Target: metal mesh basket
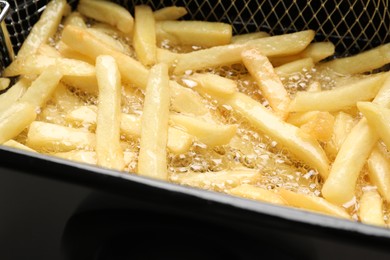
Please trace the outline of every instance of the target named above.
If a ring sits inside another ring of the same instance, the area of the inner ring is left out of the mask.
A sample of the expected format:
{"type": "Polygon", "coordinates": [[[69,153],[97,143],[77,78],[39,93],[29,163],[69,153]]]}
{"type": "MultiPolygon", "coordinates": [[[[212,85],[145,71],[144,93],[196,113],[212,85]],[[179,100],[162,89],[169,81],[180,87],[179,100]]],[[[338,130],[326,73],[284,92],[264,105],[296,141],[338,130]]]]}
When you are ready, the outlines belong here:
{"type": "MultiPolygon", "coordinates": [[[[353,54],[368,49],[390,41],[390,12],[388,0],[374,0],[370,1],[358,0],[332,0],[286,1],[278,0],[274,1],[266,0],[228,1],[212,0],[208,1],[198,0],[165,0],[161,1],[135,0],[113,0],[127,8],[133,13],[133,7],[138,4],[148,4],[155,10],[166,6],[175,5],[187,7],[188,13],[183,19],[189,19],[215,21],[222,21],[233,25],[234,33],[237,34],[262,30],[274,34],[279,34],[307,29],[312,29],[317,31],[315,41],[331,41],[336,45],[336,54],[341,55],[353,54]]],[[[8,0],[12,10],[5,20],[15,53],[19,48],[28,34],[33,24],[37,21],[45,6],[49,0],[8,0]]],[[[0,58],[3,67],[8,61],[4,52],[0,58]]],[[[75,8],[78,0],[67,1],[75,8]]],[[[3,47],[5,40],[2,36],[0,40],[3,47]]]]}

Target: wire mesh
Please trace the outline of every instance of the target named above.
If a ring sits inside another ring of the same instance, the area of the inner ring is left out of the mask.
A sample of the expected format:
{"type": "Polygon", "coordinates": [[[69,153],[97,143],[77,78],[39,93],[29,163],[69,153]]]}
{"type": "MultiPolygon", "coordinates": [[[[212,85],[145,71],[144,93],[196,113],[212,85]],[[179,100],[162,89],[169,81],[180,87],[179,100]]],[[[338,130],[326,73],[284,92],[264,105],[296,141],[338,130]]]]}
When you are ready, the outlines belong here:
{"type": "MultiPolygon", "coordinates": [[[[114,0],[114,2],[121,4],[133,13],[134,5],[149,4],[154,10],[171,5],[185,6],[189,13],[183,19],[189,19],[226,22],[233,25],[233,30],[235,34],[258,31],[266,31],[272,34],[279,34],[308,29],[316,30],[316,41],[332,41],[336,47],[336,52],[340,55],[352,54],[369,49],[390,41],[390,13],[388,0],[375,0],[371,1],[359,0],[311,0],[307,1],[287,0],[262,0],[231,1],[213,0],[206,1],[200,0],[165,0],[161,1],[139,0],[114,0]]],[[[32,26],[39,18],[45,6],[49,0],[10,0],[12,12],[6,20],[7,26],[15,51],[19,49],[32,26]]],[[[70,0],[69,2],[74,8],[77,4],[77,0],[70,0]]]]}

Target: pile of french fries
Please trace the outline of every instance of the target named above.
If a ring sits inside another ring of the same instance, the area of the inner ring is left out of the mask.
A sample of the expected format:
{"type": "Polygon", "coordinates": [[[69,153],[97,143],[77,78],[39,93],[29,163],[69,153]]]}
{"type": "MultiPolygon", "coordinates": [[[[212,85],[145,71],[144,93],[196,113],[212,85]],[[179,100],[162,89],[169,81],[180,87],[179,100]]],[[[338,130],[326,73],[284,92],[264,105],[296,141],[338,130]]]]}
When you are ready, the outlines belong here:
{"type": "Polygon", "coordinates": [[[172,6],[156,10],[146,5],[135,6],[134,14],[114,3],[108,1],[80,0],[76,10],[72,10],[65,0],[52,0],[47,7],[18,52],[16,59],[2,72],[1,89],[9,89],[0,96],[0,144],[121,171],[125,174],[136,174],[266,202],[289,206],[380,226],[389,226],[390,219],[390,73],[378,70],[390,62],[390,44],[385,44],[353,56],[333,59],[335,48],[331,42],[313,42],[315,32],[311,30],[272,36],[264,31],[232,36],[232,25],[220,22],[192,21],[180,19],[188,13],[184,7],[172,6]],[[11,77],[18,77],[16,83],[9,87],[11,77]]]}

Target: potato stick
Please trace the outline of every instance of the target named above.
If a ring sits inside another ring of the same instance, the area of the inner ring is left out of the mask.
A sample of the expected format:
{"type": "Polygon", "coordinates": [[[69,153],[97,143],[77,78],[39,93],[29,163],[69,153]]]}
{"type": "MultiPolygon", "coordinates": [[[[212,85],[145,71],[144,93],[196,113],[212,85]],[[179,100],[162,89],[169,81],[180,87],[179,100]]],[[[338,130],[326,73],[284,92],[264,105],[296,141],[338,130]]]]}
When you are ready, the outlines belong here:
{"type": "Polygon", "coordinates": [[[97,161],[96,152],[92,151],[76,150],[71,150],[73,151],[55,153],[53,154],[54,156],[73,161],[90,164],[95,165],[97,164],[97,161]]]}
{"type": "Polygon", "coordinates": [[[29,124],[35,120],[36,116],[35,107],[29,103],[19,102],[14,103],[4,111],[0,112],[0,145],[7,141],[15,137],[23,131],[29,124]]]}
{"type": "Polygon", "coordinates": [[[169,20],[176,20],[182,17],[187,14],[187,11],[185,7],[177,6],[169,6],[162,8],[153,12],[154,18],[156,21],[169,20]]]}
{"type": "Polygon", "coordinates": [[[10,84],[10,80],[9,78],[5,78],[1,77],[0,80],[0,91],[2,91],[8,88],[10,84]]]}
{"type": "Polygon", "coordinates": [[[182,154],[188,151],[191,147],[193,143],[194,139],[194,137],[186,132],[179,129],[177,129],[173,127],[169,127],[168,130],[168,136],[167,147],[170,152],[174,154],[182,154]]]}
{"type": "Polygon", "coordinates": [[[261,38],[270,37],[270,35],[269,33],[260,31],[261,32],[248,33],[237,35],[232,36],[231,43],[242,44],[242,43],[246,43],[247,41],[261,38]]]}
{"type": "Polygon", "coordinates": [[[87,26],[85,22],[84,18],[79,12],[75,11],[73,12],[71,12],[65,19],[63,24],[64,26],[71,25],[77,26],[83,28],[87,28],[87,26]]]}
{"type": "Polygon", "coordinates": [[[50,67],[42,73],[37,79],[33,81],[31,85],[20,99],[21,102],[25,102],[29,103],[37,108],[42,107],[46,102],[50,98],[54,92],[62,76],[61,72],[58,71],[56,67],[50,67]]]}
{"type": "Polygon", "coordinates": [[[361,101],[365,101],[373,99],[377,94],[388,74],[389,73],[381,73],[379,74],[371,75],[346,85],[336,87],[336,88],[319,92],[310,92],[302,91],[298,92],[290,104],[290,112],[301,112],[314,110],[327,111],[336,111],[349,108],[356,105],[356,102],[361,101]],[[333,101],[337,100],[337,102],[333,101]]]}
{"type": "Polygon", "coordinates": [[[227,96],[234,93],[234,92],[238,91],[237,84],[235,81],[227,78],[222,77],[218,75],[210,73],[196,73],[192,75],[187,78],[196,82],[195,83],[199,84],[208,91],[213,93],[213,95],[216,95],[222,98],[222,97],[227,96]]]}
{"type": "Polygon", "coordinates": [[[379,192],[386,202],[390,202],[390,162],[381,151],[377,145],[372,151],[368,159],[367,163],[369,171],[368,170],[368,175],[371,183],[377,187],[379,192]]]}
{"type": "Polygon", "coordinates": [[[217,146],[228,144],[233,136],[236,135],[237,125],[227,125],[211,123],[194,117],[187,116],[176,114],[178,115],[171,115],[170,118],[171,123],[186,132],[194,136],[201,142],[207,145],[212,147],[217,146]]]}
{"type": "Polygon", "coordinates": [[[294,125],[299,127],[300,126],[305,124],[312,120],[318,116],[318,114],[323,113],[320,111],[310,111],[306,112],[300,112],[290,113],[286,121],[287,122],[294,125]]]}
{"type": "Polygon", "coordinates": [[[53,0],[47,4],[45,9],[37,23],[33,27],[30,32],[17,54],[17,59],[25,58],[36,52],[36,51],[42,43],[46,43],[50,37],[52,37],[55,33],[67,8],[67,2],[64,0],[53,0]]]}
{"type": "Polygon", "coordinates": [[[168,130],[169,108],[170,99],[169,90],[169,84],[168,69],[165,64],[157,64],[151,68],[145,95],[144,107],[141,122],[141,129],[140,150],[138,160],[138,173],[141,175],[164,180],[168,180],[167,163],[167,154],[166,150],[168,130]]]}
{"type": "Polygon", "coordinates": [[[229,24],[218,22],[197,21],[193,20],[189,21],[182,20],[180,21],[162,21],[156,22],[156,36],[157,42],[168,41],[172,44],[177,45],[200,46],[205,47],[209,47],[229,44],[231,42],[232,34],[232,26],[229,24]]]}
{"type": "Polygon", "coordinates": [[[60,82],[52,96],[51,101],[57,106],[60,111],[69,111],[75,109],[75,108],[83,105],[83,101],[77,96],[68,89],[65,85],[60,82]]]}
{"type": "Polygon", "coordinates": [[[0,113],[6,109],[7,109],[21,97],[25,92],[31,83],[32,82],[24,77],[21,77],[15,84],[4,93],[0,95],[0,113]]]}
{"type": "Polygon", "coordinates": [[[123,152],[120,143],[120,131],[121,109],[121,80],[120,73],[114,58],[110,56],[103,55],[96,58],[96,72],[99,90],[96,134],[96,144],[97,164],[103,167],[112,168],[118,170],[124,170],[123,152]]]}
{"type": "Polygon", "coordinates": [[[19,149],[31,152],[36,152],[36,151],[32,149],[27,146],[20,143],[16,141],[11,139],[12,140],[9,140],[3,143],[2,145],[10,147],[19,149]]]}
{"type": "Polygon", "coordinates": [[[207,189],[211,189],[219,191],[225,191],[226,189],[230,189],[242,184],[254,183],[257,176],[259,175],[258,170],[248,169],[237,169],[229,171],[207,172],[203,173],[194,172],[190,172],[171,175],[170,180],[176,183],[189,186],[202,188],[207,189]]]}
{"type": "Polygon", "coordinates": [[[54,47],[51,46],[47,44],[41,44],[38,49],[37,52],[38,55],[46,56],[50,57],[59,58],[61,57],[61,53],[54,47]]]}
{"type": "Polygon", "coordinates": [[[172,67],[173,64],[176,63],[177,60],[180,54],[167,50],[168,49],[157,48],[156,57],[158,63],[165,63],[169,66],[167,67],[172,67]]]}
{"type": "Polygon", "coordinates": [[[86,62],[77,60],[58,57],[54,57],[39,55],[32,55],[24,59],[19,59],[11,64],[11,65],[4,70],[4,76],[10,77],[13,76],[33,74],[40,74],[46,70],[51,66],[56,66],[57,70],[61,72],[63,75],[76,76],[95,76],[95,70],[94,66],[86,62]]]}
{"type": "Polygon", "coordinates": [[[343,218],[349,219],[351,218],[344,208],[338,206],[331,203],[320,197],[317,197],[313,195],[302,194],[283,189],[278,189],[280,196],[290,205],[296,207],[313,211],[319,212],[338,217],[343,218]]]}
{"type": "Polygon", "coordinates": [[[389,63],[390,63],[390,43],[379,46],[370,50],[365,51],[353,56],[342,58],[335,59],[331,61],[321,64],[320,68],[327,68],[331,69],[336,72],[342,74],[347,75],[366,72],[379,68],[389,63]]]}
{"type": "Polygon", "coordinates": [[[257,39],[248,41],[246,44],[228,44],[230,45],[212,47],[207,49],[195,51],[180,55],[176,66],[173,72],[175,74],[181,74],[188,70],[197,70],[224,65],[228,65],[241,62],[241,52],[246,49],[253,47],[257,47],[261,49],[262,54],[266,56],[280,56],[298,53],[307,47],[308,44],[313,40],[314,32],[309,30],[299,32],[257,39]]]}
{"type": "Polygon", "coordinates": [[[314,81],[308,85],[306,89],[306,91],[311,92],[318,92],[322,91],[322,87],[320,82],[316,81],[314,81]]]}
{"type": "Polygon", "coordinates": [[[329,42],[315,42],[310,44],[307,48],[302,51],[301,52],[294,55],[278,57],[271,57],[270,59],[271,63],[275,66],[280,66],[284,64],[298,60],[304,58],[312,58],[313,62],[317,63],[322,60],[335,54],[335,47],[333,43],[329,42]]]}
{"type": "MultiPolygon", "coordinates": [[[[97,107],[95,106],[80,106],[73,110],[68,113],[65,117],[67,121],[76,125],[84,125],[86,124],[95,125],[97,120],[97,107]]],[[[122,118],[127,115],[126,114],[122,114],[122,118]]],[[[125,120],[131,122],[133,122],[129,120],[125,120]]]]}
{"type": "Polygon", "coordinates": [[[300,128],[304,132],[311,135],[316,139],[323,142],[327,142],[332,137],[334,121],[334,116],[328,112],[319,112],[313,119],[307,122],[300,126],[300,128]]]}
{"type": "Polygon", "coordinates": [[[333,203],[341,205],[351,200],[354,196],[357,179],[364,164],[370,153],[372,148],[378,140],[378,136],[376,132],[369,127],[366,120],[362,119],[351,131],[343,143],[331,168],[328,178],[323,185],[322,192],[324,198],[333,203]]]}
{"type": "Polygon", "coordinates": [[[383,203],[382,199],[379,194],[376,190],[368,190],[370,191],[365,191],[360,199],[359,203],[359,207],[358,214],[359,218],[362,223],[380,226],[386,226],[385,221],[384,223],[383,207],[383,203]]]}
{"type": "Polygon", "coordinates": [[[74,50],[67,45],[62,41],[59,41],[56,47],[61,56],[65,58],[78,60],[86,62],[93,65],[95,64],[95,59],[93,59],[79,52],[74,50]]]}
{"type": "Polygon", "coordinates": [[[128,34],[132,33],[133,29],[134,20],[131,14],[123,7],[119,5],[109,1],[80,1],[76,9],[82,14],[86,16],[94,19],[98,21],[107,23],[118,28],[121,32],[128,34]]]}
{"type": "Polygon", "coordinates": [[[117,51],[127,54],[129,53],[129,49],[125,47],[122,43],[109,35],[96,29],[92,28],[88,28],[87,31],[93,35],[101,41],[107,45],[111,48],[117,51]]]}
{"type": "Polygon", "coordinates": [[[250,49],[246,50],[241,53],[242,60],[245,66],[260,88],[263,96],[267,99],[273,111],[283,119],[285,119],[288,115],[288,107],[291,101],[287,92],[283,84],[274,70],[272,65],[269,61],[268,58],[261,53],[261,48],[257,49],[250,49]]]}
{"type": "Polygon", "coordinates": [[[287,76],[294,73],[301,72],[304,70],[308,70],[314,67],[314,63],[312,58],[308,57],[310,58],[304,58],[293,61],[274,68],[275,73],[280,76],[287,76]]]}
{"type": "Polygon", "coordinates": [[[35,150],[39,151],[43,151],[64,152],[73,150],[78,149],[85,149],[92,150],[96,145],[96,135],[82,130],[63,126],[39,121],[35,121],[30,124],[27,138],[26,145],[35,150]]]}
{"type": "Polygon", "coordinates": [[[287,203],[278,193],[259,187],[247,184],[242,184],[238,186],[231,189],[226,192],[230,194],[245,198],[262,201],[276,204],[281,205],[287,205],[287,203]]]}
{"type": "Polygon", "coordinates": [[[153,14],[151,7],[144,5],[136,5],[135,8],[135,22],[134,27],[133,46],[135,50],[138,59],[143,65],[147,66],[151,66],[156,63],[156,51],[157,47],[156,42],[156,33],[155,22],[153,14]]]}
{"type": "Polygon", "coordinates": [[[100,55],[108,55],[113,56],[116,60],[118,67],[121,72],[122,80],[126,81],[133,84],[142,89],[145,89],[149,72],[141,63],[134,59],[120,52],[114,50],[89,33],[85,30],[74,26],[66,26],[63,31],[62,37],[62,41],[70,47],[75,50],[93,59],[100,55]]]}
{"type": "Polygon", "coordinates": [[[125,38],[129,37],[128,35],[120,31],[116,28],[108,24],[98,22],[93,24],[89,27],[91,28],[99,31],[118,39],[119,38],[125,39],[125,38]]]}
{"type": "Polygon", "coordinates": [[[323,178],[326,178],[328,174],[329,162],[324,151],[316,140],[312,136],[308,135],[298,128],[283,121],[258,102],[245,94],[237,92],[229,97],[221,100],[217,100],[219,105],[229,105],[243,117],[247,119],[258,131],[267,134],[269,137],[285,147],[300,160],[317,170],[323,178]]]}

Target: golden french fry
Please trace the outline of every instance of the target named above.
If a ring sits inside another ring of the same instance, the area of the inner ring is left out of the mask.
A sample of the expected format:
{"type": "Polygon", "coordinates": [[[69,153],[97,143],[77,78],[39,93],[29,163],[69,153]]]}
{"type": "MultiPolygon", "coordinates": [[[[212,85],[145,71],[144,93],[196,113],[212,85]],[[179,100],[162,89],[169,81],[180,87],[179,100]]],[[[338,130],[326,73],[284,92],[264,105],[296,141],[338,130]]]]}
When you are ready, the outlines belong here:
{"type": "Polygon", "coordinates": [[[275,73],[281,77],[285,77],[291,74],[303,71],[304,70],[308,70],[314,67],[315,63],[314,65],[313,59],[309,57],[310,58],[304,58],[293,61],[274,68],[275,73]]]}
{"type": "Polygon", "coordinates": [[[388,73],[381,73],[376,75],[371,75],[357,81],[355,81],[347,85],[339,86],[333,89],[319,92],[310,92],[302,91],[298,92],[290,104],[290,112],[299,112],[315,110],[326,111],[336,111],[349,108],[356,105],[356,102],[361,101],[365,101],[373,99],[377,94],[379,90],[383,85],[388,73]]]}
{"type": "Polygon", "coordinates": [[[177,129],[173,127],[169,127],[168,130],[168,136],[167,147],[171,153],[176,154],[182,154],[188,151],[191,147],[193,143],[194,139],[195,138],[184,131],[177,129]]]}
{"type": "Polygon", "coordinates": [[[54,0],[49,2],[46,6],[45,10],[40,17],[37,23],[36,22],[31,31],[23,43],[17,55],[17,59],[25,58],[35,53],[39,47],[42,43],[46,43],[50,37],[54,35],[68,6],[66,0],[54,0]]]}
{"type": "MultiPolygon", "coordinates": [[[[187,78],[196,82],[194,83],[200,84],[203,88],[212,93],[221,97],[227,96],[234,93],[238,91],[237,84],[235,81],[230,79],[219,76],[215,74],[209,73],[196,73],[192,75],[187,78]]],[[[185,82],[189,83],[188,81],[185,82]]]]}
{"type": "Polygon", "coordinates": [[[384,219],[383,210],[383,202],[381,197],[377,191],[375,190],[370,190],[368,191],[364,191],[364,192],[360,199],[358,212],[359,218],[362,223],[380,226],[386,226],[384,219]]]}
{"type": "Polygon", "coordinates": [[[127,47],[119,41],[113,37],[97,29],[92,28],[88,28],[87,31],[94,36],[107,45],[111,48],[117,51],[122,52],[126,54],[131,54],[130,48],[127,47]]]}
{"type": "Polygon", "coordinates": [[[7,109],[21,97],[25,92],[31,83],[31,81],[24,77],[21,77],[15,84],[4,93],[0,95],[0,113],[6,109],[7,109]]]}
{"type": "Polygon", "coordinates": [[[73,151],[55,153],[53,154],[52,155],[65,159],[78,162],[90,164],[95,165],[97,164],[96,152],[92,151],[76,150],[71,150],[73,151]]]}
{"type": "Polygon", "coordinates": [[[15,137],[23,131],[29,124],[35,120],[36,116],[35,107],[29,103],[21,102],[16,102],[6,109],[0,113],[0,145],[7,141],[15,137]]]}
{"type": "Polygon", "coordinates": [[[170,101],[168,70],[166,64],[158,64],[153,66],[150,72],[145,95],[144,107],[141,122],[141,131],[140,150],[138,160],[138,174],[146,176],[166,180],[168,179],[166,149],[168,134],[169,105],[170,101]]]}
{"type": "Polygon", "coordinates": [[[276,74],[272,65],[269,61],[267,57],[262,54],[261,47],[257,49],[250,49],[246,50],[241,53],[242,60],[245,66],[248,70],[259,86],[262,92],[262,94],[268,101],[272,110],[284,120],[288,115],[288,108],[291,101],[288,93],[280,79],[277,74],[276,74]]]}
{"type": "Polygon", "coordinates": [[[116,27],[121,31],[129,35],[133,30],[134,19],[127,9],[121,6],[112,2],[108,1],[87,1],[83,0],[78,4],[77,9],[80,13],[86,16],[94,19],[98,21],[104,22],[116,27]]]}
{"type": "Polygon", "coordinates": [[[142,64],[146,66],[150,66],[156,63],[157,48],[156,41],[156,29],[155,22],[153,14],[151,7],[144,5],[137,5],[135,8],[135,20],[134,29],[133,44],[138,60],[140,60],[142,64]]]}
{"type": "Polygon", "coordinates": [[[51,96],[54,92],[58,84],[62,77],[62,73],[57,70],[56,67],[50,67],[42,73],[38,78],[31,83],[31,85],[20,99],[21,102],[29,103],[37,108],[39,108],[43,106],[51,96]]]}
{"type": "Polygon", "coordinates": [[[114,58],[106,55],[96,57],[96,68],[98,85],[99,89],[96,133],[96,146],[97,164],[101,166],[118,170],[124,170],[123,152],[120,143],[121,98],[121,80],[120,73],[114,58]]]}
{"type": "Polygon", "coordinates": [[[169,20],[176,20],[180,18],[188,13],[185,7],[177,6],[168,6],[163,8],[162,8],[153,12],[154,18],[156,21],[169,20]]]}
{"type": "Polygon", "coordinates": [[[75,12],[72,12],[67,16],[66,17],[63,24],[64,26],[71,25],[78,26],[82,28],[87,28],[87,26],[85,22],[84,18],[79,12],[73,11],[75,12]]]}
{"type": "Polygon", "coordinates": [[[0,80],[0,91],[7,89],[10,84],[10,80],[9,78],[5,78],[1,77],[0,80]]]}
{"type": "Polygon", "coordinates": [[[156,57],[158,63],[165,63],[170,67],[177,61],[178,57],[180,54],[167,50],[168,49],[157,48],[156,57]]]}
{"type": "Polygon", "coordinates": [[[229,24],[218,22],[196,21],[186,21],[182,20],[180,21],[160,21],[156,22],[156,32],[157,42],[167,41],[171,44],[176,45],[181,45],[196,46],[209,47],[229,44],[231,42],[232,34],[232,26],[229,24]]]}
{"type": "Polygon", "coordinates": [[[309,43],[314,39],[314,31],[309,30],[299,32],[251,40],[244,44],[233,44],[222,46],[217,46],[180,55],[176,66],[173,72],[175,74],[181,74],[188,70],[196,71],[197,70],[224,65],[229,65],[241,62],[241,52],[246,49],[256,47],[260,48],[263,55],[268,57],[275,56],[280,56],[294,54],[306,48],[309,43]]]}
{"type": "Polygon", "coordinates": [[[379,46],[370,50],[365,51],[353,56],[342,58],[335,59],[331,61],[321,64],[320,68],[328,68],[333,70],[338,73],[342,74],[347,75],[366,72],[379,68],[389,63],[390,63],[390,43],[379,46]]]}
{"type": "Polygon", "coordinates": [[[251,40],[268,37],[270,37],[270,35],[269,33],[260,31],[261,32],[248,33],[237,35],[232,36],[231,43],[233,43],[240,44],[245,43],[251,40]]]}
{"type": "Polygon", "coordinates": [[[96,135],[82,130],[39,121],[35,121],[30,124],[27,138],[26,145],[35,150],[45,152],[49,151],[56,152],[64,152],[78,149],[82,149],[93,150],[96,145],[96,135]]]}
{"type": "Polygon", "coordinates": [[[54,47],[47,44],[41,44],[38,49],[37,52],[38,55],[47,56],[56,58],[60,58],[61,57],[61,53],[54,47]]]}
{"type": "Polygon", "coordinates": [[[83,103],[80,98],[70,91],[67,86],[66,86],[60,82],[58,85],[51,98],[51,102],[53,102],[59,110],[64,111],[69,111],[74,109],[77,107],[82,106],[83,103]]]}
{"type": "Polygon", "coordinates": [[[388,147],[390,147],[390,109],[371,102],[357,102],[357,106],[367,120],[370,127],[376,132],[386,145],[388,147]]]}
{"type": "Polygon", "coordinates": [[[280,195],[289,205],[297,207],[308,210],[324,213],[330,215],[336,216],[342,218],[351,219],[350,215],[346,211],[344,208],[338,206],[331,203],[320,197],[317,197],[313,195],[310,195],[293,192],[285,189],[278,189],[280,195]]]}
{"type": "Polygon", "coordinates": [[[372,151],[368,159],[367,164],[369,169],[368,174],[371,183],[377,187],[379,192],[384,199],[388,202],[390,201],[390,163],[387,157],[383,153],[379,147],[380,146],[376,146],[372,151]]]}
{"type": "Polygon", "coordinates": [[[171,175],[170,181],[184,185],[206,189],[213,189],[219,191],[224,191],[235,187],[242,184],[254,183],[256,178],[259,174],[257,170],[249,169],[237,169],[229,171],[209,172],[201,173],[195,172],[179,173],[177,174],[171,175]]]}
{"type": "Polygon", "coordinates": [[[11,139],[12,140],[9,140],[3,143],[2,145],[10,147],[19,149],[31,152],[36,152],[36,151],[32,149],[27,146],[20,143],[16,141],[11,139]]]}
{"type": "Polygon", "coordinates": [[[325,142],[329,140],[332,136],[333,132],[334,120],[334,116],[328,112],[324,112],[318,111],[317,115],[315,116],[309,121],[300,126],[301,129],[306,133],[311,135],[316,139],[320,141],[325,142]]]}
{"type": "Polygon", "coordinates": [[[95,70],[94,66],[86,62],[73,59],[40,55],[32,55],[22,59],[20,58],[14,62],[8,67],[4,71],[4,76],[10,77],[19,75],[40,74],[42,73],[50,67],[55,66],[58,71],[67,76],[87,76],[95,76],[95,70]]]}
{"type": "Polygon", "coordinates": [[[276,204],[283,205],[287,205],[287,203],[278,193],[259,187],[254,186],[249,184],[242,184],[229,190],[226,192],[229,194],[235,195],[241,197],[257,200],[276,204]]]}
{"type": "Polygon", "coordinates": [[[333,43],[329,42],[314,42],[309,45],[302,51],[294,55],[285,56],[277,57],[272,57],[270,58],[271,62],[274,66],[280,66],[284,64],[289,63],[300,59],[307,58],[311,58],[315,64],[322,60],[335,54],[335,47],[333,43]]]}
{"type": "Polygon", "coordinates": [[[170,120],[172,124],[186,132],[194,136],[201,142],[207,145],[212,147],[221,145],[228,144],[233,136],[236,134],[237,126],[235,125],[231,125],[217,124],[209,122],[199,119],[195,117],[186,116],[177,114],[178,115],[171,115],[170,120]]]}
{"type": "Polygon", "coordinates": [[[95,64],[95,59],[93,59],[79,52],[74,50],[67,45],[62,41],[59,41],[56,46],[57,49],[61,56],[65,58],[77,60],[86,62],[93,65],[95,64]]]}

